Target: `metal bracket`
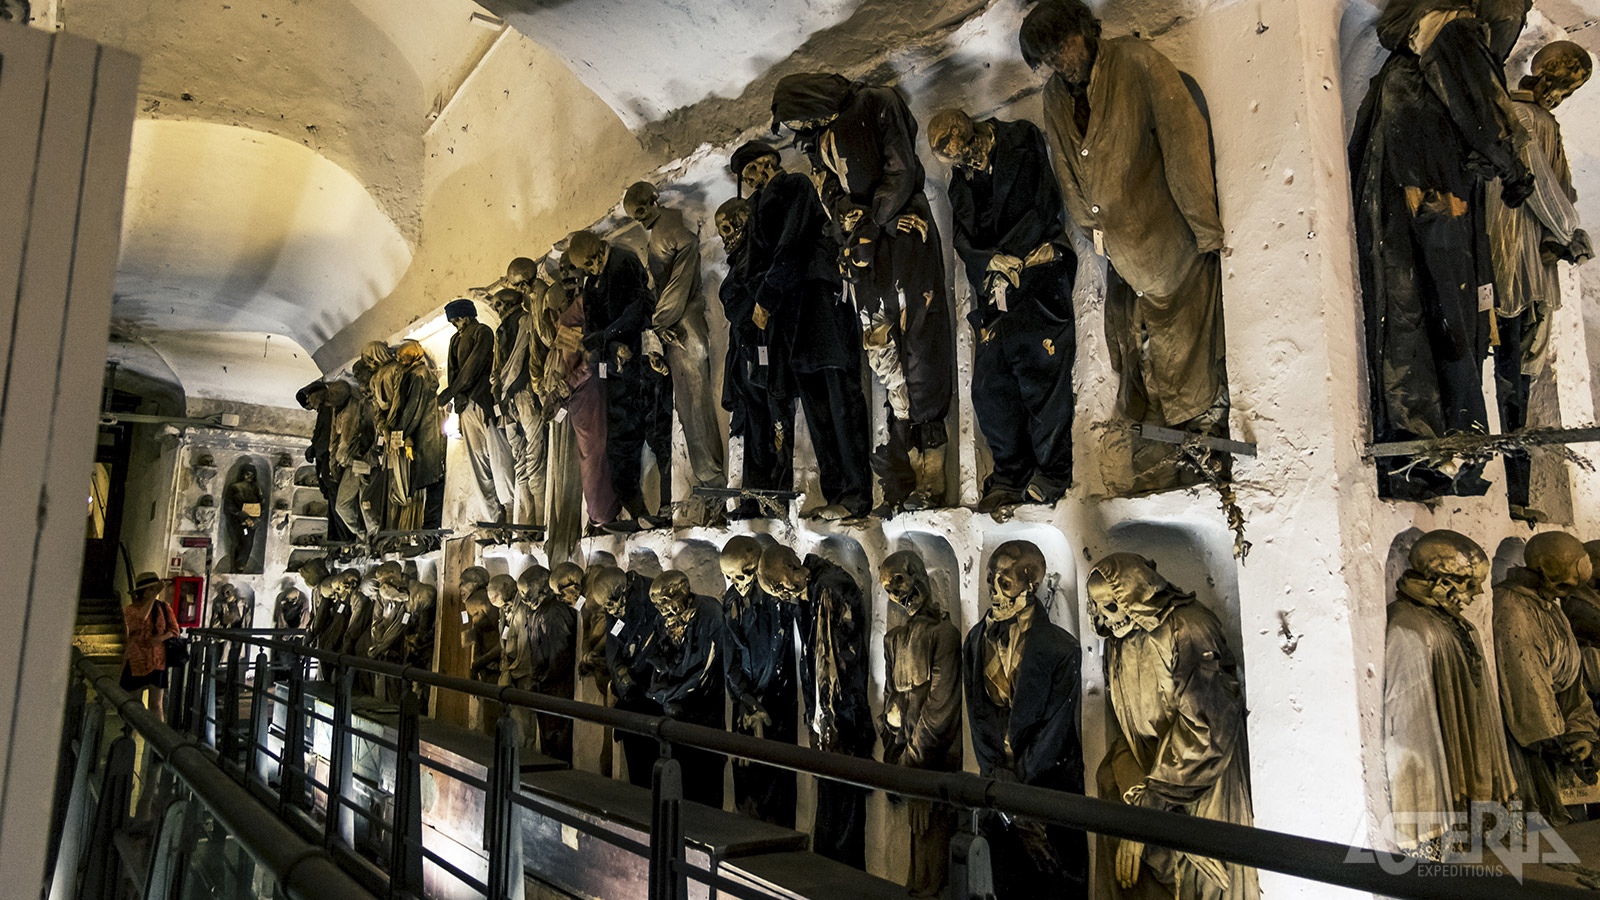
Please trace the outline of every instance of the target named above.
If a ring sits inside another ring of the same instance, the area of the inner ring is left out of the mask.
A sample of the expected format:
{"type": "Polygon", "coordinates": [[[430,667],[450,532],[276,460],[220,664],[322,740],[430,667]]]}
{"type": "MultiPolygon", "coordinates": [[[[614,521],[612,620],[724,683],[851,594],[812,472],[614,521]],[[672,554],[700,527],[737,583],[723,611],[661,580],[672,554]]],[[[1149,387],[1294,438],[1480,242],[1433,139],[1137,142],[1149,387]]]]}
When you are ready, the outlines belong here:
{"type": "Polygon", "coordinates": [[[1537,446],[1600,442],[1600,427],[1540,430],[1532,433],[1518,432],[1507,434],[1459,434],[1441,438],[1378,443],[1368,445],[1363,456],[1368,459],[1399,456],[1419,456],[1441,449],[1468,454],[1484,450],[1492,450],[1495,443],[1513,438],[1525,446],[1537,446]]]}
{"type": "Polygon", "coordinates": [[[694,495],[715,499],[740,499],[746,496],[775,501],[784,502],[795,500],[800,496],[799,492],[748,488],[722,488],[698,486],[693,489],[694,495]]]}
{"type": "Polygon", "coordinates": [[[1253,458],[1257,456],[1257,445],[1253,443],[1193,433],[1146,423],[1135,423],[1133,427],[1135,433],[1148,440],[1181,445],[1192,441],[1197,442],[1213,450],[1253,458]]]}

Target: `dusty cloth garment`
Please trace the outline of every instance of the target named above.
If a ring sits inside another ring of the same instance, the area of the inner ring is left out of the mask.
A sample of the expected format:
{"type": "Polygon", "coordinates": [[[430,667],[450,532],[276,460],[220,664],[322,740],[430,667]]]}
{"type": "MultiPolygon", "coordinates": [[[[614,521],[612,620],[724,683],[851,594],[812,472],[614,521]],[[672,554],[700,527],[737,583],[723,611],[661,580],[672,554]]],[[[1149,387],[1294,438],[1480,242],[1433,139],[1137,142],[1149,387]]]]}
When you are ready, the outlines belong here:
{"type": "Polygon", "coordinates": [[[1139,37],[1100,39],[1087,91],[1088,117],[1084,130],[1075,122],[1073,89],[1057,74],[1044,87],[1044,110],[1059,183],[1068,214],[1077,226],[1097,235],[1125,290],[1107,291],[1106,334],[1112,362],[1120,377],[1119,405],[1129,419],[1176,426],[1203,414],[1226,395],[1219,252],[1225,239],[1218,211],[1207,124],[1174,65],[1139,37]]]}
{"type": "MultiPolygon", "coordinates": [[[[553,594],[548,594],[536,607],[522,602],[519,607],[529,616],[524,628],[528,643],[524,657],[525,669],[514,674],[527,676],[532,691],[571,700],[575,695],[575,663],[577,611],[553,594]]],[[[570,763],[572,759],[572,720],[559,716],[539,713],[538,720],[541,752],[549,756],[570,763]]]]}
{"type": "Polygon", "coordinates": [[[492,373],[494,365],[495,343],[493,329],[473,318],[452,335],[448,351],[447,385],[440,397],[440,406],[452,401],[457,415],[464,414],[468,405],[477,405],[487,413],[491,411],[494,401],[492,390],[492,373]]]}
{"type": "Polygon", "coordinates": [[[532,362],[533,316],[518,305],[507,312],[496,331],[496,382],[501,416],[499,420],[513,458],[516,487],[514,521],[520,524],[543,524],[544,515],[547,463],[547,449],[545,421],[538,402],[532,362]]]}
{"type": "MultiPolygon", "coordinates": [[[[779,400],[799,398],[816,450],[822,491],[828,504],[841,504],[860,514],[872,506],[868,448],[870,432],[865,398],[861,390],[861,330],[853,311],[839,294],[838,251],[826,213],[810,180],[796,173],[779,174],[750,198],[751,214],[747,239],[749,300],[770,314],[766,331],[752,328],[743,337],[769,349],[765,374],[768,393],[779,400]]],[[[777,419],[787,427],[793,422],[792,413],[785,418],[780,404],[777,419]]]]}
{"type": "MultiPolygon", "coordinates": [[[[424,357],[408,366],[396,362],[392,370],[386,367],[373,376],[375,385],[393,378],[393,402],[379,420],[379,426],[386,434],[386,450],[402,449],[389,464],[398,467],[401,459],[409,459],[410,505],[418,502],[418,495],[442,491],[445,471],[446,440],[442,428],[443,412],[437,401],[438,380],[431,364],[424,357]]],[[[424,499],[422,515],[411,512],[408,523],[419,529],[440,528],[442,508],[424,499]]]]}
{"type": "MultiPolygon", "coordinates": [[[[532,677],[532,649],[529,631],[534,607],[519,595],[503,605],[502,612],[500,686],[536,692],[532,677]]],[[[538,729],[536,713],[524,707],[507,706],[507,713],[517,725],[520,748],[528,751],[537,746],[538,729]]]]}
{"type": "Polygon", "coordinates": [[[895,89],[849,82],[834,74],[783,78],[775,93],[773,107],[777,121],[811,120],[837,114],[831,123],[799,135],[815,170],[823,174],[821,199],[837,224],[852,210],[862,211],[861,222],[847,235],[846,250],[866,266],[848,265],[855,306],[865,316],[880,312],[889,320],[889,330],[907,386],[908,410],[901,417],[915,427],[914,449],[934,449],[944,444],[943,421],[949,409],[953,384],[954,342],[941,239],[923,191],[924,171],[916,151],[917,123],[904,99],[895,89]],[[926,224],[926,232],[898,230],[896,221],[906,214],[918,215],[926,224]]]}
{"type": "MultiPolygon", "coordinates": [[[[407,665],[432,670],[434,666],[435,621],[437,605],[437,588],[413,578],[408,580],[407,591],[406,612],[402,617],[402,622],[407,628],[404,638],[404,658],[407,665]]],[[[424,690],[422,696],[425,701],[427,696],[424,690]]]]}
{"type": "MultiPolygon", "coordinates": [[[[1008,622],[987,616],[968,632],[963,645],[963,678],[972,743],[980,774],[999,779],[1083,794],[1083,757],[1078,729],[1081,681],[1081,656],[1075,637],[1052,623],[1038,603],[1031,603],[1008,622]],[[1003,672],[1003,685],[995,684],[990,672],[1003,672]]],[[[997,898],[1017,900],[1039,896],[1087,898],[1088,839],[1082,831],[1021,819],[1006,822],[999,815],[984,815],[979,828],[989,842],[997,898]]]]}
{"type": "Polygon", "coordinates": [[[349,599],[337,600],[330,596],[323,595],[319,589],[318,593],[323,598],[314,616],[311,631],[314,636],[313,647],[330,652],[338,652],[350,622],[351,612],[349,599]]]}
{"type": "Polygon", "coordinates": [[[298,629],[304,620],[306,609],[306,597],[301,591],[291,589],[281,593],[276,600],[273,616],[273,627],[279,629],[298,629]]]}
{"type": "Polygon", "coordinates": [[[1565,824],[1570,818],[1560,800],[1558,776],[1571,766],[1560,757],[1561,739],[1600,740],[1600,719],[1584,688],[1581,649],[1557,600],[1545,598],[1538,587],[1542,578],[1528,568],[1514,567],[1495,588],[1493,622],[1501,708],[1508,737],[1508,747],[1519,798],[1527,810],[1540,812],[1551,825],[1565,824]]]}
{"type": "MultiPolygon", "coordinates": [[[[318,485],[328,508],[327,525],[327,538],[332,541],[348,541],[353,537],[335,511],[340,481],[331,470],[331,441],[333,410],[325,401],[316,409],[316,418],[310,442],[305,452],[305,459],[314,465],[318,485]]],[[[310,383],[297,392],[297,401],[308,410],[311,396],[321,394],[325,400],[326,385],[321,379],[310,383]]]]}
{"type": "MultiPolygon", "coordinates": [[[[646,641],[655,632],[658,615],[649,598],[649,580],[628,571],[625,590],[628,596],[624,616],[619,620],[606,613],[605,657],[617,709],[661,716],[663,710],[648,694],[652,670],[643,649],[646,641]]],[[[618,731],[627,765],[629,781],[638,787],[651,787],[654,764],[659,756],[658,744],[653,738],[618,731]]]]}
{"type": "Polygon", "coordinates": [[[747,241],[729,259],[729,270],[718,290],[730,328],[724,367],[722,405],[730,414],[730,435],[742,438],[742,487],[755,489],[790,490],[793,486],[793,432],[796,412],[792,389],[787,392],[790,399],[782,399],[785,392],[772,390],[771,379],[782,376],[770,363],[771,348],[751,318],[755,302],[749,283],[749,245],[747,241]],[[767,364],[763,364],[762,347],[767,348],[767,364]]]}
{"type": "MultiPolygon", "coordinates": [[[[876,740],[867,691],[869,661],[866,644],[870,621],[860,587],[846,571],[816,554],[808,554],[803,563],[808,573],[807,590],[797,613],[804,652],[799,661],[805,725],[813,748],[867,758],[876,740]]],[[[868,792],[858,787],[818,778],[815,824],[812,830],[814,851],[857,868],[865,867],[865,800],[868,792]]]]}
{"type": "MultiPolygon", "coordinates": [[[[1234,660],[1216,616],[1190,596],[1168,588],[1153,598],[1159,621],[1152,630],[1137,626],[1125,637],[1106,641],[1106,678],[1108,698],[1120,730],[1098,774],[1103,799],[1121,799],[1133,805],[1245,825],[1253,825],[1243,703],[1234,660]]],[[[1102,884],[1106,897],[1138,896],[1140,889],[1171,886],[1171,896],[1204,900],[1253,900],[1260,895],[1256,870],[1147,844],[1140,876],[1132,891],[1124,892],[1112,876],[1118,839],[1100,838],[1102,884]]]]}
{"type": "Polygon", "coordinates": [[[258,482],[246,482],[241,479],[228,485],[224,491],[223,514],[229,537],[231,572],[259,571],[259,566],[253,560],[257,535],[265,512],[263,496],[258,482]],[[252,510],[256,513],[252,516],[247,513],[252,510]]]}
{"type": "Polygon", "coordinates": [[[673,406],[685,433],[685,447],[696,485],[721,488],[725,483],[725,453],[714,408],[709,336],[701,274],[700,236],[687,227],[681,210],[661,208],[655,224],[649,228],[648,266],[658,295],[650,327],[662,346],[672,381],[673,406]]]}
{"type": "MultiPolygon", "coordinates": [[[[887,631],[884,636],[885,678],[883,724],[884,762],[937,771],[961,770],[961,636],[944,611],[925,604],[922,609],[887,631]]],[[[916,897],[940,897],[948,879],[949,844],[956,827],[956,810],[947,804],[917,799],[906,801],[911,807],[913,825],[906,887],[916,897]]]]}
{"type": "Polygon", "coordinates": [[[474,403],[458,416],[459,428],[468,453],[468,459],[489,521],[505,521],[508,514],[507,504],[512,503],[515,497],[514,468],[510,446],[501,431],[493,425],[489,410],[474,403]]]}
{"type": "Polygon", "coordinates": [[[604,446],[613,488],[619,500],[626,502],[640,493],[642,454],[647,434],[654,421],[658,397],[648,388],[641,348],[642,330],[647,327],[655,302],[644,265],[632,251],[619,245],[610,245],[602,273],[587,280],[584,290],[584,346],[594,355],[591,363],[604,395],[606,430],[604,446]]]}
{"type": "MultiPolygon", "coordinates": [[[[587,364],[585,352],[580,351],[552,351],[549,364],[552,380],[565,385],[567,415],[552,414],[563,419],[553,425],[568,424],[573,434],[584,503],[589,521],[601,523],[612,521],[618,514],[620,503],[612,487],[609,465],[606,454],[607,439],[604,400],[595,367],[587,364]]],[[[558,327],[583,329],[586,319],[584,299],[581,291],[576,293],[559,314],[558,327]]],[[[551,531],[553,535],[557,521],[563,521],[565,506],[558,504],[551,511],[551,531]]]]}
{"type": "MultiPolygon", "coordinates": [[[[658,617],[654,631],[642,651],[651,667],[647,695],[669,717],[718,729],[725,727],[724,623],[721,605],[710,597],[695,595],[692,601],[694,613],[681,637],[674,638],[664,620],[658,617]]],[[[725,757],[715,752],[679,747],[673,751],[681,766],[685,799],[717,809],[723,808],[725,757]]]]}
{"type": "MultiPolygon", "coordinates": [[[[792,604],[778,602],[752,581],[748,595],[742,595],[730,585],[723,597],[725,636],[724,672],[729,696],[733,701],[733,732],[754,735],[758,730],[743,725],[740,718],[752,709],[764,710],[772,720],[759,731],[762,738],[794,744],[798,738],[798,718],[795,643],[797,635],[797,609],[792,604]]],[[[785,827],[794,827],[796,808],[796,776],[792,772],[739,759],[732,760],[735,808],[752,816],[785,827]]]]}
{"type": "Polygon", "coordinates": [[[1498,702],[1490,686],[1484,652],[1473,624],[1426,600],[1428,589],[1404,577],[1387,612],[1384,679],[1384,748],[1396,844],[1405,852],[1436,859],[1443,857],[1439,843],[1451,815],[1466,815],[1472,802],[1509,803],[1517,789],[1493,704],[1498,702]]]}
{"type": "Polygon", "coordinates": [[[1064,209],[1043,134],[1033,123],[987,120],[995,135],[987,170],[954,167],[948,187],[954,228],[953,242],[973,289],[974,307],[967,317],[975,336],[972,396],[977,419],[994,459],[992,483],[1019,491],[1038,473],[1064,488],[1071,481],[1075,323],[1070,299],[1078,261],[1065,234],[1064,209]],[[1014,281],[991,267],[998,253],[1021,262],[1014,281]]]}
{"type": "MultiPolygon", "coordinates": [[[[1488,428],[1479,370],[1487,351],[1487,310],[1492,306],[1479,289],[1494,282],[1482,202],[1485,179],[1501,175],[1517,198],[1525,194],[1529,176],[1513,141],[1520,128],[1513,120],[1498,57],[1491,51],[1487,24],[1470,15],[1438,16],[1425,4],[1411,4],[1379,19],[1380,40],[1392,51],[1364,98],[1349,142],[1375,441],[1425,439],[1488,428]]],[[[1414,460],[1379,458],[1379,490],[1386,496],[1420,500],[1446,494],[1483,494],[1482,464],[1468,464],[1456,475],[1423,464],[1397,471],[1414,460]]]]}

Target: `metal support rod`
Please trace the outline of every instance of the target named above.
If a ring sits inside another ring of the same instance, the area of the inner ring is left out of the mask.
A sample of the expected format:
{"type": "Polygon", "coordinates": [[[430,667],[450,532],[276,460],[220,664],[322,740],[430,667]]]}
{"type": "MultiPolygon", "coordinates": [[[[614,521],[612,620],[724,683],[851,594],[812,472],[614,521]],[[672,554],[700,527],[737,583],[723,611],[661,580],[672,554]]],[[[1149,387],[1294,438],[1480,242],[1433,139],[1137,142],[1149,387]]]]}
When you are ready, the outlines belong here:
{"type": "Polygon", "coordinates": [[[683,868],[686,858],[681,822],[682,785],[681,766],[677,759],[663,758],[656,762],[652,775],[652,817],[647,900],[687,900],[687,881],[683,868]]]}
{"type": "Polygon", "coordinates": [[[266,754],[271,722],[271,693],[273,685],[273,676],[267,653],[263,650],[256,655],[255,676],[251,683],[252,704],[249,743],[245,757],[247,773],[253,774],[265,781],[270,759],[266,754]]]}
{"type": "Polygon", "coordinates": [[[483,830],[485,848],[488,854],[488,900],[522,900],[524,875],[522,863],[520,820],[513,798],[520,789],[520,734],[516,721],[506,713],[496,723],[495,751],[488,775],[483,830]]]}
{"type": "MultiPolygon", "coordinates": [[[[1456,876],[1420,871],[1388,872],[1380,865],[1350,865],[1350,857],[1380,858],[1380,851],[1180,814],[1147,809],[1066,792],[998,781],[970,773],[920,770],[758,738],[661,717],[637,713],[439,674],[430,670],[333,653],[244,635],[248,641],[348,667],[601,725],[670,742],[891,793],[1032,818],[1262,869],[1406,900],[1592,900],[1592,892],[1546,884],[1524,886],[1509,876],[1456,876]]],[[[210,629],[191,632],[218,639],[239,640],[239,632],[210,629]]]]}
{"type": "Polygon", "coordinates": [[[400,703],[389,867],[391,900],[402,900],[412,894],[420,897],[423,892],[423,872],[420,770],[420,703],[416,693],[403,685],[400,703]]]}
{"type": "Polygon", "coordinates": [[[335,697],[331,729],[330,770],[326,795],[324,831],[324,847],[330,849],[342,841],[348,846],[354,846],[354,814],[338,798],[349,797],[353,789],[353,776],[352,693],[354,670],[338,665],[334,670],[335,697]]]}
{"type": "Polygon", "coordinates": [[[1148,440],[1179,445],[1191,442],[1202,444],[1210,449],[1241,456],[1257,457],[1257,444],[1238,441],[1226,438],[1197,434],[1146,423],[1136,423],[1133,427],[1136,434],[1148,440]]]}
{"type": "Polygon", "coordinates": [[[705,486],[695,486],[692,491],[693,495],[714,499],[738,499],[749,496],[779,501],[790,501],[796,499],[800,496],[799,492],[768,489],[742,488],[721,488],[705,486]]]}
{"type": "Polygon", "coordinates": [[[306,662],[295,656],[289,668],[283,748],[279,768],[279,815],[285,815],[289,809],[299,808],[303,801],[304,793],[300,773],[305,766],[304,670],[306,662]]]}
{"type": "MultiPolygon", "coordinates": [[[[139,733],[151,748],[203,803],[224,832],[233,837],[276,881],[283,895],[292,900],[374,900],[373,895],[359,885],[323,851],[307,843],[286,823],[277,818],[213,761],[199,743],[167,726],[137,700],[121,690],[115,677],[105,674],[79,651],[73,650],[78,673],[92,683],[101,701],[115,709],[127,727],[139,733]]],[[[104,851],[115,855],[109,833],[104,834],[104,851]]],[[[127,740],[127,766],[132,764],[132,740],[127,740]]]]}
{"type": "Polygon", "coordinates": [[[1515,432],[1508,434],[1456,434],[1438,438],[1376,443],[1369,446],[1363,456],[1370,458],[1426,455],[1439,450],[1469,455],[1475,451],[1493,450],[1495,444],[1511,439],[1523,446],[1538,446],[1600,442],[1600,427],[1591,426],[1568,429],[1542,429],[1532,432],[1515,432]]]}
{"type": "Polygon", "coordinates": [[[220,734],[219,750],[225,759],[232,759],[237,749],[236,725],[239,717],[239,691],[243,651],[243,642],[230,642],[228,649],[223,704],[223,710],[217,723],[220,734]]]}

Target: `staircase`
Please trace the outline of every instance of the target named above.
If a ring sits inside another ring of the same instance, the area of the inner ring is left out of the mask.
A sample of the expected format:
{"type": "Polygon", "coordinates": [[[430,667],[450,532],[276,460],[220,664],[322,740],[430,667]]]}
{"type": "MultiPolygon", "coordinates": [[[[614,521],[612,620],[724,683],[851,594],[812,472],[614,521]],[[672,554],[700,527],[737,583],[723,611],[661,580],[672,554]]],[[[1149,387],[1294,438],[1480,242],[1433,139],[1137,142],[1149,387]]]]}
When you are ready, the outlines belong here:
{"type": "Polygon", "coordinates": [[[123,617],[120,601],[115,598],[86,598],[79,601],[74,632],[74,644],[95,662],[103,667],[115,669],[120,667],[125,641],[123,617]]]}

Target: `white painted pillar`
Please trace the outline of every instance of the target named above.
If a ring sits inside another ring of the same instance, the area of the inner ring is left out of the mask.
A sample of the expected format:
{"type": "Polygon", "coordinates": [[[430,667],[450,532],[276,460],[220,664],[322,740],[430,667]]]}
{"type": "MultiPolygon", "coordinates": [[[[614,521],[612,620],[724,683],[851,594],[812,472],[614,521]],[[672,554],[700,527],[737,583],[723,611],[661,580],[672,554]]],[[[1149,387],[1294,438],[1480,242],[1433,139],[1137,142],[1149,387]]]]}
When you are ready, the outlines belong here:
{"type": "Polygon", "coordinates": [[[83,545],[86,490],[91,469],[139,68],[137,57],[79,38],[0,23],[0,186],[0,457],[0,507],[9,527],[0,530],[0,555],[12,568],[12,580],[0,603],[6,626],[0,633],[0,872],[18,895],[32,893],[42,877],[83,545]]]}

